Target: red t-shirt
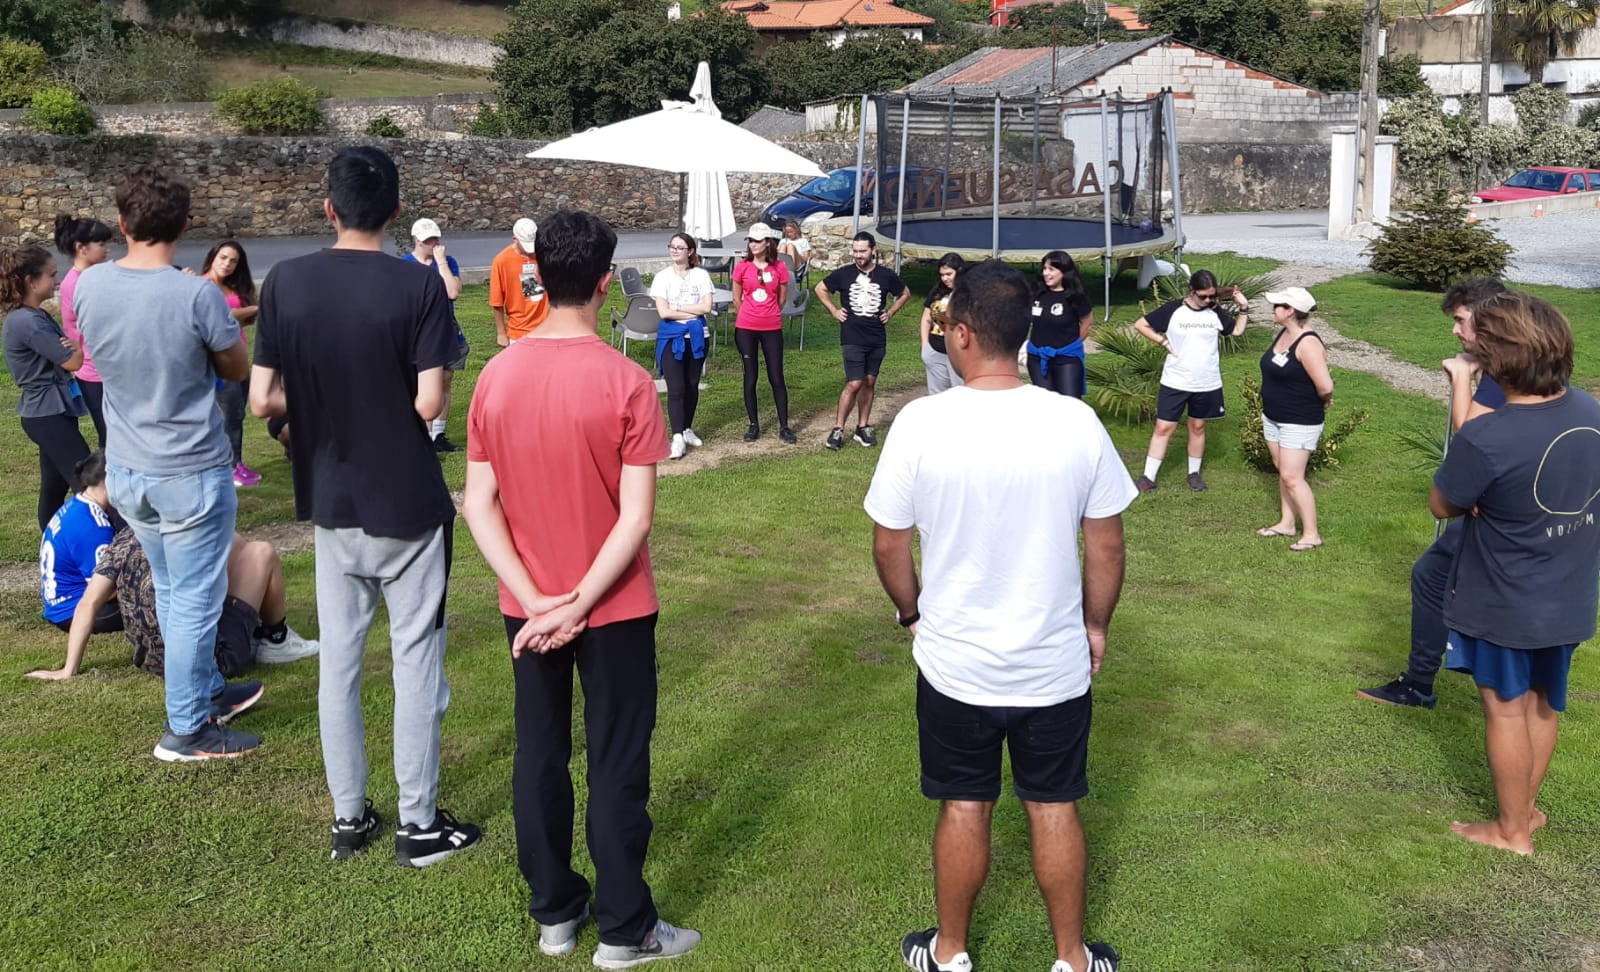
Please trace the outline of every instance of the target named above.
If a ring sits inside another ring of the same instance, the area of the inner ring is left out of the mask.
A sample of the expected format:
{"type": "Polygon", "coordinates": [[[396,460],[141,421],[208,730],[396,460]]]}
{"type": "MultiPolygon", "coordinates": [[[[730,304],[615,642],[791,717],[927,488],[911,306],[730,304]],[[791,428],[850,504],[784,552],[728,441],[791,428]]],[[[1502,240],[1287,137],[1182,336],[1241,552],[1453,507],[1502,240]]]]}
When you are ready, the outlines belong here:
{"type": "MultiPolygon", "coordinates": [[[[618,519],[621,466],[650,465],[666,459],[670,450],[656,385],[647,372],[596,336],[521,341],[490,359],[478,379],[468,415],[468,459],[492,464],[513,542],[539,590],[549,595],[571,591],[582,579],[618,519]]],[[[647,543],[609,591],[600,597],[588,618],[591,627],[647,616],[659,610],[647,543]]],[[[499,591],[500,609],[510,617],[526,615],[502,582],[499,591]]]]}
{"type": "Polygon", "coordinates": [[[781,305],[779,301],[779,285],[790,281],[787,266],[780,261],[761,269],[752,260],[738,263],[732,277],[742,288],[743,301],[739,309],[736,322],[736,328],[757,331],[782,330],[781,305]]]}

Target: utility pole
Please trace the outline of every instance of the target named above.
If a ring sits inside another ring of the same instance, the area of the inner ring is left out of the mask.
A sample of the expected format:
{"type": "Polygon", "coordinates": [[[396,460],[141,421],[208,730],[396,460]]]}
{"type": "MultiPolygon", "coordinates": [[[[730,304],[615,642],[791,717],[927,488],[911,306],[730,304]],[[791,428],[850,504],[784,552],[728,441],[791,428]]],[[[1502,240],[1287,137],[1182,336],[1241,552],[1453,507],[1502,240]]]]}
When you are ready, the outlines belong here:
{"type": "Polygon", "coordinates": [[[1374,214],[1375,150],[1379,118],[1377,87],[1381,18],[1380,0],[1366,0],[1363,16],[1363,34],[1360,78],[1361,84],[1357,131],[1358,166],[1355,220],[1357,224],[1373,222],[1374,214]]]}
{"type": "Polygon", "coordinates": [[[1492,48],[1492,25],[1494,10],[1494,0],[1479,0],[1482,10],[1480,17],[1481,27],[1481,60],[1479,122],[1486,127],[1489,123],[1489,97],[1491,78],[1492,48]]]}

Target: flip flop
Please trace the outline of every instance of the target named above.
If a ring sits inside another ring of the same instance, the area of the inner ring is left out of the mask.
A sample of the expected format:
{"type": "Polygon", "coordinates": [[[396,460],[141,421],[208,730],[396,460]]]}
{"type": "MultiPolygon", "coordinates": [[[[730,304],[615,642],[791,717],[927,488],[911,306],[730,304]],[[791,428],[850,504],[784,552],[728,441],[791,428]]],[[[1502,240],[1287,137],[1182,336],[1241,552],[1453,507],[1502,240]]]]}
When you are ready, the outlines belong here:
{"type": "Polygon", "coordinates": [[[1289,551],[1298,553],[1313,550],[1319,548],[1324,544],[1321,540],[1315,543],[1298,542],[1289,546],[1289,551]]]}
{"type": "Polygon", "coordinates": [[[1269,527],[1265,527],[1255,531],[1257,536],[1265,538],[1272,537],[1291,537],[1295,535],[1293,531],[1285,532],[1269,527]]]}

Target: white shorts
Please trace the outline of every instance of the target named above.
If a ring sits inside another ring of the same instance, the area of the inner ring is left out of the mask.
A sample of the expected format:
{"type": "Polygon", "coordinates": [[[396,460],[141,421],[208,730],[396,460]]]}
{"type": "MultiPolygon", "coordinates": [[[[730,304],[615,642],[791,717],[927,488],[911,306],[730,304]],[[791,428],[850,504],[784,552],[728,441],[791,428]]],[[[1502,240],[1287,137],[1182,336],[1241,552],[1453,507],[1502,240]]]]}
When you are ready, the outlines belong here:
{"type": "Polygon", "coordinates": [[[1310,425],[1300,424],[1280,424],[1274,422],[1263,414],[1262,418],[1264,439],[1268,442],[1280,444],[1280,448],[1296,449],[1310,452],[1315,451],[1324,428],[1323,424],[1310,425]]]}

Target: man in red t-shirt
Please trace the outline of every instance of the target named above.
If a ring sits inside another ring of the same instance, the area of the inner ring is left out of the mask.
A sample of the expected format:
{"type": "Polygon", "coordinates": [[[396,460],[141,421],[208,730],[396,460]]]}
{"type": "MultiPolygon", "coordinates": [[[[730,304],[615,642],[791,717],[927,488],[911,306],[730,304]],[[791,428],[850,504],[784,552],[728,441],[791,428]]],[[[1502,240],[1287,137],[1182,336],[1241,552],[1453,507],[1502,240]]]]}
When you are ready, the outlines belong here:
{"type": "Polygon", "coordinates": [[[658,396],[649,373],[598,338],[598,318],[609,288],[616,235],[606,223],[585,212],[561,212],[537,229],[537,246],[549,312],[544,324],[484,366],[468,416],[468,464],[463,510],[478,546],[499,578],[499,599],[511,648],[516,695],[513,800],[520,866],[531,891],[530,913],[540,924],[540,950],[551,956],[574,950],[578,929],[589,914],[590,883],[571,868],[574,801],[570,772],[573,669],[577,669],[585,691],[589,790],[587,829],[600,892],[593,907],[601,939],[593,960],[599,968],[619,969],[687,953],[701,936],[660,920],[642,872],[652,826],[647,810],[650,740],[655,722],[657,691],[654,631],[659,609],[646,541],[653,521],[657,465],[670,451],[658,396]]]}

